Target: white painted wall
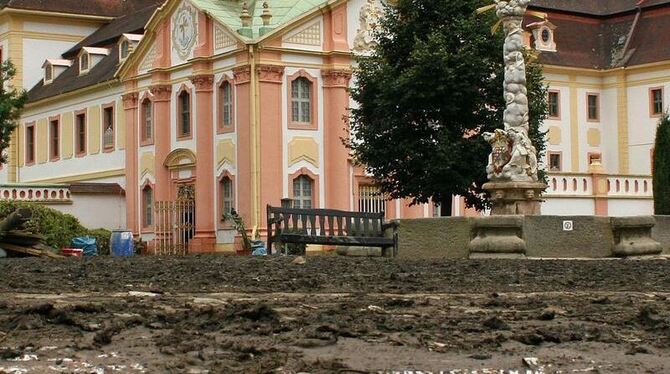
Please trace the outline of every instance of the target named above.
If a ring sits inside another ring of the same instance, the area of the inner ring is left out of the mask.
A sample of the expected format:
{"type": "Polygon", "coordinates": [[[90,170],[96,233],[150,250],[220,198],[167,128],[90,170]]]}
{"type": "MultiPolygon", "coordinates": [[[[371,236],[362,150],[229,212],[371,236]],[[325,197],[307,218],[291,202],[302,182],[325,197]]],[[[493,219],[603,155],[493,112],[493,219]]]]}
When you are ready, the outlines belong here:
{"type": "Polygon", "coordinates": [[[61,59],[63,53],[75,45],[76,43],[72,42],[37,39],[33,39],[23,38],[23,45],[24,54],[23,65],[23,84],[25,89],[29,90],[44,78],[44,71],[41,67],[47,58],[61,59]]]}
{"type": "Polygon", "coordinates": [[[594,201],[591,199],[569,198],[547,198],[545,202],[541,206],[541,215],[555,215],[559,216],[566,215],[593,215],[595,211],[594,201]]]}
{"type": "Polygon", "coordinates": [[[103,228],[110,230],[126,228],[126,209],[125,196],[121,195],[117,196],[104,194],[72,194],[73,203],[68,205],[51,205],[50,207],[62,212],[76,216],[82,225],[90,229],[103,228]]]}

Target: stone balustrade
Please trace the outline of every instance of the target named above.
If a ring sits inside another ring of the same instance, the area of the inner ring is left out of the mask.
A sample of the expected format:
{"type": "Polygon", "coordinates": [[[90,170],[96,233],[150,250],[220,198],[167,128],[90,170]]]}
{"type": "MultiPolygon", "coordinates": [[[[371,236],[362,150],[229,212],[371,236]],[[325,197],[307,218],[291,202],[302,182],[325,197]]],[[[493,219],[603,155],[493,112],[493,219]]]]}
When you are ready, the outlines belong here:
{"type": "Polygon", "coordinates": [[[69,185],[61,184],[44,184],[40,185],[34,184],[0,184],[0,201],[14,201],[29,202],[52,203],[72,203],[72,197],[69,185]]]}
{"type": "Polygon", "coordinates": [[[591,197],[595,195],[594,182],[594,178],[602,177],[606,182],[605,195],[620,198],[630,198],[634,199],[638,198],[649,199],[653,197],[652,176],[646,176],[610,175],[586,174],[550,173],[548,176],[548,184],[549,186],[544,195],[546,198],[555,197],[591,197]]]}

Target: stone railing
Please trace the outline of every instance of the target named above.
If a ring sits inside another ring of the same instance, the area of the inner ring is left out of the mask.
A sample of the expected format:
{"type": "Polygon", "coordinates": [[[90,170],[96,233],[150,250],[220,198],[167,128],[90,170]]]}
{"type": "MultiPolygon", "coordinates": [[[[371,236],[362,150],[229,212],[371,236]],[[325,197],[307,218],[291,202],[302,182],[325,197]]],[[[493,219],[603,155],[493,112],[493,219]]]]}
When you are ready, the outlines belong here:
{"type": "Polygon", "coordinates": [[[620,175],[613,175],[578,173],[571,174],[565,173],[550,173],[548,176],[548,184],[549,186],[544,195],[547,197],[593,197],[596,193],[596,189],[600,192],[597,196],[604,197],[629,198],[636,199],[653,197],[652,176],[620,175]],[[594,188],[595,183],[606,184],[599,188],[594,188]]]}
{"type": "Polygon", "coordinates": [[[625,197],[653,197],[652,177],[644,176],[607,176],[607,186],[608,196],[625,197]]]}
{"type": "Polygon", "coordinates": [[[52,203],[72,203],[71,193],[69,185],[59,184],[44,184],[40,185],[34,184],[0,184],[0,201],[14,201],[29,202],[52,203]]]}
{"type": "Polygon", "coordinates": [[[593,196],[593,180],[591,174],[548,174],[548,188],[545,193],[546,196],[593,196]]]}

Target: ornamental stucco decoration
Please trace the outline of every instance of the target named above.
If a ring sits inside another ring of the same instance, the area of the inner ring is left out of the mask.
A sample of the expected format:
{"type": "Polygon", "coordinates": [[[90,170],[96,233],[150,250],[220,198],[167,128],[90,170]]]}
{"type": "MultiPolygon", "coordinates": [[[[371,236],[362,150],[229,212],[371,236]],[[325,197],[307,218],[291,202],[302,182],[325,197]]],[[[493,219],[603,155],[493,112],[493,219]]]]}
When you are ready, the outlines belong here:
{"type": "Polygon", "coordinates": [[[366,3],[361,7],[359,15],[359,26],[353,44],[353,50],[356,52],[361,53],[369,51],[374,45],[374,33],[379,24],[381,17],[381,12],[377,4],[376,0],[366,0],[366,3]]]}
{"type": "Polygon", "coordinates": [[[184,3],[180,9],[176,13],[172,21],[172,44],[177,53],[182,60],[187,60],[196,43],[198,34],[197,13],[195,9],[190,4],[184,3]]]}
{"type": "Polygon", "coordinates": [[[504,130],[499,129],[492,133],[485,133],[484,137],[492,146],[491,161],[487,168],[488,180],[495,181],[538,182],[537,169],[537,152],[528,136],[529,126],[529,110],[526,83],[526,67],[523,52],[524,47],[522,23],[527,7],[531,0],[495,0],[496,13],[502,22],[505,38],[503,53],[505,67],[504,76],[504,98],[507,105],[503,116],[504,130]]]}

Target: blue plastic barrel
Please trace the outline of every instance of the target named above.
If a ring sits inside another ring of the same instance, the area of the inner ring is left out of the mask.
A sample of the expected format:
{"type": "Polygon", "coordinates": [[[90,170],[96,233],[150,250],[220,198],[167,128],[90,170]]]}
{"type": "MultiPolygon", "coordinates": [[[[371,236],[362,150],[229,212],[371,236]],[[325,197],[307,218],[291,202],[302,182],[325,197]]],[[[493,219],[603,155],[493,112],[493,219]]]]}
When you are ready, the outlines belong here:
{"type": "Polygon", "coordinates": [[[112,232],[110,242],[111,252],[112,256],[123,257],[128,257],[134,255],[134,247],[133,236],[131,232],[122,230],[116,230],[112,232]]]}

